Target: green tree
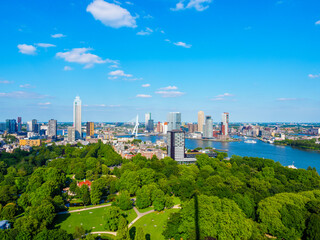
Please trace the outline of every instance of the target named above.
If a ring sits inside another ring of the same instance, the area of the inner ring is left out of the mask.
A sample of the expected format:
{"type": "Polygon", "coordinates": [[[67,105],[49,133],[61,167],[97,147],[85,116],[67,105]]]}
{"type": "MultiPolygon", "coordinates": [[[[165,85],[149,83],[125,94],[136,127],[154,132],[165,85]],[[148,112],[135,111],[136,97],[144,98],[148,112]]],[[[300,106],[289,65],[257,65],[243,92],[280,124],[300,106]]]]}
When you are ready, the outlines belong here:
{"type": "Polygon", "coordinates": [[[149,207],[151,204],[151,197],[150,188],[149,190],[148,186],[142,186],[142,188],[137,191],[136,198],[136,204],[139,209],[141,209],[149,207]]]}
{"type": "Polygon", "coordinates": [[[314,214],[313,212],[310,217],[307,224],[307,227],[305,235],[305,239],[310,240],[316,239],[320,239],[320,215],[318,214],[314,214]]]}
{"type": "Polygon", "coordinates": [[[168,209],[173,207],[174,205],[174,201],[173,196],[165,195],[165,207],[168,208],[168,209]]]}
{"type": "Polygon", "coordinates": [[[164,209],[165,205],[165,196],[162,190],[158,189],[155,192],[155,200],[153,202],[154,210],[156,211],[160,211],[164,209]]]}
{"type": "Polygon", "coordinates": [[[84,237],[85,237],[86,232],[84,228],[81,226],[77,226],[76,225],[75,230],[73,234],[73,238],[75,239],[79,239],[80,237],[80,239],[84,237]]]}
{"type": "Polygon", "coordinates": [[[117,196],[116,200],[116,204],[120,209],[124,210],[128,210],[133,208],[131,198],[130,200],[130,196],[128,192],[129,191],[123,191],[117,196]]]}
{"type": "Polygon", "coordinates": [[[130,240],[130,238],[127,224],[127,220],[122,216],[120,216],[119,221],[118,229],[116,239],[119,240],[130,240]]]}
{"type": "Polygon", "coordinates": [[[80,189],[81,195],[81,200],[82,200],[84,205],[86,205],[90,204],[90,196],[89,187],[87,185],[83,184],[80,189]]]}
{"type": "Polygon", "coordinates": [[[105,221],[105,225],[104,226],[106,230],[111,231],[117,231],[119,222],[120,212],[120,208],[115,206],[111,206],[111,207],[106,208],[106,213],[104,216],[105,221]]]}
{"type": "Polygon", "coordinates": [[[9,203],[3,207],[1,214],[2,218],[6,220],[13,220],[15,215],[16,215],[17,208],[15,203],[9,203]]]}

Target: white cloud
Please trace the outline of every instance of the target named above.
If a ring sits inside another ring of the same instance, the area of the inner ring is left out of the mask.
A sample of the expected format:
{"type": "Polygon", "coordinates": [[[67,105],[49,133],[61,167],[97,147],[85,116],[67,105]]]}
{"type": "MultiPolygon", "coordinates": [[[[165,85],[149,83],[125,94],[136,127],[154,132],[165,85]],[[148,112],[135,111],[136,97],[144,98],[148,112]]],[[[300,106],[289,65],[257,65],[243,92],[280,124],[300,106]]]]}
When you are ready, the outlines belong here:
{"type": "Polygon", "coordinates": [[[160,95],[165,98],[178,97],[184,95],[185,93],[178,91],[156,91],[155,93],[160,95]]]}
{"type": "Polygon", "coordinates": [[[168,86],[166,87],[158,89],[161,90],[176,90],[179,88],[175,86],[168,86]]]}
{"type": "Polygon", "coordinates": [[[163,40],[170,43],[172,41],[168,39],[163,40]]]}
{"type": "Polygon", "coordinates": [[[62,69],[65,71],[72,71],[73,69],[73,68],[69,66],[66,66],[62,69]]]}
{"type": "Polygon", "coordinates": [[[152,96],[151,95],[143,94],[137,94],[136,97],[139,98],[151,98],[152,96]]]}
{"type": "Polygon", "coordinates": [[[86,66],[83,68],[89,68],[93,66],[95,64],[112,63],[116,63],[116,61],[108,59],[103,60],[102,58],[94,54],[88,53],[88,51],[93,50],[90,48],[75,48],[71,50],[66,52],[57,52],[56,56],[63,59],[67,62],[71,62],[76,63],[83,64],[86,66]]]}
{"type": "Polygon", "coordinates": [[[56,45],[47,43],[37,43],[36,45],[40,47],[46,48],[51,47],[56,47],[56,45]]]}
{"type": "Polygon", "coordinates": [[[4,80],[0,80],[0,84],[7,84],[14,83],[12,81],[4,80]]]}
{"type": "Polygon", "coordinates": [[[109,68],[118,68],[120,67],[116,64],[112,65],[110,65],[109,68]]]}
{"type": "Polygon", "coordinates": [[[146,15],[142,18],[147,19],[153,19],[154,17],[149,14],[147,15],[146,15]]]}
{"type": "Polygon", "coordinates": [[[29,84],[24,84],[22,85],[18,86],[21,88],[33,88],[35,87],[29,84]]]}
{"type": "Polygon", "coordinates": [[[230,97],[235,95],[229,93],[225,93],[223,94],[217,95],[216,98],[218,98],[221,97],[219,98],[224,97],[230,97]]]}
{"type": "Polygon", "coordinates": [[[161,30],[160,33],[165,34],[165,31],[161,30]]]}
{"type": "Polygon", "coordinates": [[[174,45],[179,46],[186,48],[191,48],[192,45],[184,43],[185,42],[177,42],[175,43],[174,44],[174,45]]]}
{"type": "Polygon", "coordinates": [[[113,77],[113,79],[117,79],[119,77],[130,77],[134,76],[131,74],[127,74],[123,72],[125,71],[121,70],[117,70],[109,72],[109,75],[113,77]]]}
{"type": "Polygon", "coordinates": [[[148,84],[142,84],[142,87],[147,88],[145,87],[150,87],[152,85],[148,84]]]}
{"type": "Polygon", "coordinates": [[[129,5],[135,5],[131,2],[127,1],[125,3],[129,5]]]}
{"type": "Polygon", "coordinates": [[[223,93],[225,94],[221,94],[216,96],[212,99],[210,100],[215,101],[222,101],[227,100],[228,97],[231,97],[235,95],[228,93],[223,93]]]}
{"type": "Polygon", "coordinates": [[[319,20],[315,22],[315,25],[320,25],[320,20],[319,20]]]}
{"type": "Polygon", "coordinates": [[[311,78],[319,78],[320,76],[320,74],[309,74],[308,77],[311,78]]]}
{"type": "Polygon", "coordinates": [[[298,98],[278,98],[277,101],[293,101],[298,100],[298,98]]]}
{"type": "Polygon", "coordinates": [[[213,1],[211,0],[190,0],[186,2],[185,0],[181,0],[176,4],[175,8],[172,8],[169,10],[176,11],[188,9],[194,8],[195,9],[198,11],[203,11],[210,7],[209,6],[209,4],[213,1]]]}
{"type": "Polygon", "coordinates": [[[33,92],[19,91],[15,91],[13,92],[9,92],[5,93],[3,92],[1,93],[0,91],[0,97],[12,98],[29,99],[39,99],[44,98],[49,96],[38,94],[33,92]]]}
{"type": "Polygon", "coordinates": [[[104,25],[109,26],[115,28],[125,27],[129,27],[133,28],[137,27],[135,19],[130,13],[127,9],[123,8],[118,5],[111,3],[106,2],[102,0],[95,0],[90,4],[89,4],[86,10],[91,13],[96,20],[100,20],[104,25]]]}
{"type": "Polygon", "coordinates": [[[38,103],[38,105],[43,106],[47,106],[52,104],[49,102],[45,102],[43,103],[38,103]]]}
{"type": "Polygon", "coordinates": [[[55,34],[52,34],[51,37],[54,38],[61,38],[66,37],[66,35],[59,33],[55,34]]]}
{"type": "Polygon", "coordinates": [[[150,35],[153,31],[153,30],[147,27],[146,30],[141,30],[141,31],[136,34],[138,35],[150,35]]]}
{"type": "Polygon", "coordinates": [[[16,47],[18,47],[20,53],[24,54],[33,55],[36,53],[36,48],[34,46],[25,44],[20,44],[16,47]]]}

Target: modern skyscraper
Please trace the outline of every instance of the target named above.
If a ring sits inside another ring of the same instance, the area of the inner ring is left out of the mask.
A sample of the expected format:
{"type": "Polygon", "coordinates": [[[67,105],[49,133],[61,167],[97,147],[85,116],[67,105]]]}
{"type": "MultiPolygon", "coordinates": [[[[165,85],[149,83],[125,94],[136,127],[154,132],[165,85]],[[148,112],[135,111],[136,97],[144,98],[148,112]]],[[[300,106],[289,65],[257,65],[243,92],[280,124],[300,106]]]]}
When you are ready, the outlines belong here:
{"type": "Polygon", "coordinates": [[[6,129],[8,133],[15,133],[16,131],[16,120],[14,119],[7,119],[6,122],[6,129]]]}
{"type": "Polygon", "coordinates": [[[68,127],[68,138],[67,138],[69,142],[72,142],[76,140],[75,135],[75,127],[68,127]]]}
{"type": "Polygon", "coordinates": [[[182,162],[184,161],[185,153],[185,134],[183,131],[179,130],[171,130],[173,131],[168,131],[167,144],[167,148],[168,156],[175,160],[175,161],[182,162]]]}
{"type": "Polygon", "coordinates": [[[55,138],[57,137],[57,120],[52,119],[48,121],[48,134],[47,132],[48,137],[55,138]]]}
{"type": "Polygon", "coordinates": [[[228,136],[229,128],[229,113],[225,112],[222,115],[221,130],[221,134],[224,136],[228,136]]]}
{"type": "Polygon", "coordinates": [[[205,123],[203,131],[203,137],[206,138],[213,138],[213,121],[211,117],[212,116],[206,116],[205,119],[205,123]]]}
{"type": "Polygon", "coordinates": [[[89,137],[94,136],[94,122],[87,122],[86,125],[86,136],[89,137]]]}
{"type": "Polygon", "coordinates": [[[27,132],[32,132],[32,121],[27,121],[27,132]]]}
{"type": "Polygon", "coordinates": [[[181,113],[179,112],[172,112],[168,113],[167,117],[168,127],[168,131],[176,130],[180,130],[181,124],[181,113]]]}
{"type": "Polygon", "coordinates": [[[204,118],[204,113],[203,111],[199,111],[198,114],[198,130],[199,132],[203,132],[204,118]]]}
{"type": "Polygon", "coordinates": [[[17,119],[17,131],[20,132],[21,132],[22,119],[23,118],[19,117],[17,119]]]}
{"type": "Polygon", "coordinates": [[[154,130],[154,121],[151,119],[149,119],[147,123],[146,130],[146,131],[151,132],[155,131],[154,130]]]}
{"type": "Polygon", "coordinates": [[[151,113],[146,113],[145,116],[145,125],[147,128],[148,121],[151,120],[151,113]]]}
{"type": "Polygon", "coordinates": [[[33,119],[31,122],[31,130],[29,131],[36,133],[40,132],[39,131],[39,127],[36,119],[33,119]]]}
{"type": "Polygon", "coordinates": [[[75,139],[77,140],[81,138],[82,136],[81,123],[81,100],[79,96],[76,96],[75,101],[74,99],[73,110],[73,126],[75,129],[75,139]]]}

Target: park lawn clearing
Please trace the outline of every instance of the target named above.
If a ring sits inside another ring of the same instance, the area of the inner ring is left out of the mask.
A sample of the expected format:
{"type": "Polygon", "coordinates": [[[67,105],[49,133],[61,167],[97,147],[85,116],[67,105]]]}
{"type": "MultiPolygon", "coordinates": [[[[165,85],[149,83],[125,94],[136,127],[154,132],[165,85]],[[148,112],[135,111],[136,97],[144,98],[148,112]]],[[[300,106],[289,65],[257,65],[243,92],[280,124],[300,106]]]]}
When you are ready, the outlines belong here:
{"type": "Polygon", "coordinates": [[[153,206],[148,207],[143,209],[138,209],[138,210],[140,213],[144,213],[154,209],[153,206]]]}
{"type": "Polygon", "coordinates": [[[99,236],[102,240],[114,240],[115,238],[115,236],[108,234],[93,234],[94,238],[95,237],[99,236]]]}
{"type": "MultiPolygon", "coordinates": [[[[89,232],[106,231],[104,227],[104,216],[106,212],[107,207],[103,208],[91,209],[84,211],[65,214],[57,215],[55,219],[56,227],[60,227],[60,228],[65,230],[69,233],[74,233],[76,226],[82,226],[85,230],[89,232]]],[[[126,219],[127,219],[129,223],[133,221],[137,216],[137,215],[133,209],[126,211],[122,211],[123,214],[127,215],[126,219]]]]}
{"type": "Polygon", "coordinates": [[[144,230],[144,234],[146,235],[150,234],[150,239],[162,240],[166,240],[162,234],[163,230],[164,231],[167,220],[169,217],[171,213],[177,212],[181,209],[165,209],[164,211],[158,212],[153,212],[144,216],[137,221],[133,225],[130,229],[135,228],[133,227],[137,228],[134,230],[136,230],[140,227],[144,230]]]}

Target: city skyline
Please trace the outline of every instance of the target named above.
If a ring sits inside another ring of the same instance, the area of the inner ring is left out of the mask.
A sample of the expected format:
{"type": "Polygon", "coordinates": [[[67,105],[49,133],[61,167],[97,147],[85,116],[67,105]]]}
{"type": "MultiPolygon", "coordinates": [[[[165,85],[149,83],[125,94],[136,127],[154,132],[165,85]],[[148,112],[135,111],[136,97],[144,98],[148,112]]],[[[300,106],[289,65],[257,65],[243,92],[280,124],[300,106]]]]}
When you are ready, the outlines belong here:
{"type": "Polygon", "coordinates": [[[280,1],[241,2],[233,0],[227,1],[196,1],[191,5],[189,0],[180,4],[179,0],[166,1],[154,0],[146,2],[141,0],[117,3],[103,0],[67,1],[44,5],[38,0],[28,4],[20,0],[13,0],[2,3],[0,24],[6,37],[0,40],[2,46],[0,68],[0,117],[3,121],[20,116],[24,119],[37,119],[41,122],[56,119],[61,122],[72,122],[72,99],[79,94],[82,100],[82,120],[100,122],[126,122],[137,115],[141,117],[147,112],[152,112],[154,121],[165,121],[168,112],[181,112],[184,122],[197,122],[197,113],[200,109],[212,117],[213,122],[219,122],[222,112],[232,112],[231,122],[320,122],[320,101],[318,95],[320,84],[319,38],[320,34],[320,1],[313,0],[308,3],[288,0],[280,1]],[[113,13],[122,12],[122,18],[116,19],[105,14],[108,9],[113,13]]]}

